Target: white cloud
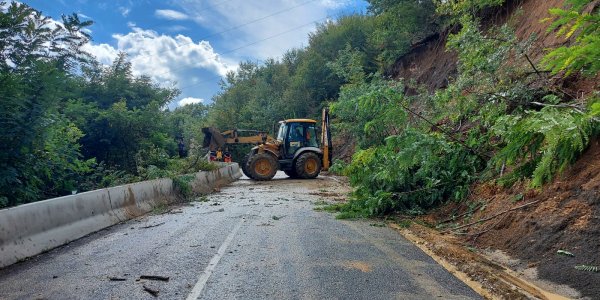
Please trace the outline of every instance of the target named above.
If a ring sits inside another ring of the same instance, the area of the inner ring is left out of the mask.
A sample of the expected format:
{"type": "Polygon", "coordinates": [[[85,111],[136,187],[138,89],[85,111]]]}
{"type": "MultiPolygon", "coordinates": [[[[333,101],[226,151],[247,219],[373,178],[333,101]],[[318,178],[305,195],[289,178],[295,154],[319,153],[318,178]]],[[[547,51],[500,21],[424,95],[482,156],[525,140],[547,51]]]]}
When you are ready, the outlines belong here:
{"type": "Polygon", "coordinates": [[[118,7],[119,11],[123,17],[127,17],[131,11],[131,9],[126,7],[118,7]]]}
{"type": "Polygon", "coordinates": [[[335,9],[344,7],[350,5],[352,0],[321,0],[320,2],[322,6],[327,7],[325,8],[335,9]]]}
{"type": "Polygon", "coordinates": [[[116,46],[105,44],[91,44],[85,45],[84,50],[97,57],[100,62],[105,65],[110,65],[121,51],[126,53],[132,65],[132,71],[135,76],[146,75],[164,86],[174,86],[183,90],[183,97],[191,98],[183,103],[210,96],[202,93],[208,83],[216,85],[218,78],[237,68],[237,62],[223,58],[214,50],[209,42],[205,41],[195,42],[189,37],[180,34],[175,36],[163,35],[151,30],[144,30],[132,25],[132,31],[126,34],[118,34],[112,35],[116,42],[116,46]]]}
{"type": "Polygon", "coordinates": [[[181,12],[173,10],[167,9],[159,9],[155,11],[155,16],[161,18],[171,20],[185,20],[189,19],[189,16],[181,12]]]}
{"type": "Polygon", "coordinates": [[[203,99],[190,97],[185,97],[187,98],[184,98],[178,102],[179,106],[183,106],[191,104],[203,103],[204,101],[203,99]]]}
{"type": "Polygon", "coordinates": [[[103,44],[95,45],[88,43],[83,46],[82,49],[96,57],[99,62],[104,65],[110,65],[118,55],[118,50],[107,44],[103,44]]]}
{"type": "Polygon", "coordinates": [[[161,35],[154,31],[134,28],[132,32],[124,35],[120,34],[113,35],[117,42],[117,50],[123,51],[127,53],[132,63],[134,73],[141,74],[147,74],[162,82],[166,80],[174,82],[179,80],[177,75],[184,71],[196,68],[207,70],[222,76],[226,74],[231,68],[214,50],[208,41],[203,41],[196,43],[189,37],[179,34],[174,37],[166,35],[161,35]]]}
{"type": "Polygon", "coordinates": [[[238,49],[231,55],[240,58],[253,58],[264,59],[270,57],[279,57],[288,49],[305,46],[308,40],[308,33],[314,31],[317,23],[322,23],[328,18],[330,13],[353,4],[353,0],[317,0],[313,1],[301,0],[267,0],[259,1],[233,0],[224,2],[220,0],[209,0],[200,2],[193,0],[177,0],[173,2],[190,16],[194,16],[194,21],[219,35],[216,39],[226,40],[228,49],[238,49]]]}

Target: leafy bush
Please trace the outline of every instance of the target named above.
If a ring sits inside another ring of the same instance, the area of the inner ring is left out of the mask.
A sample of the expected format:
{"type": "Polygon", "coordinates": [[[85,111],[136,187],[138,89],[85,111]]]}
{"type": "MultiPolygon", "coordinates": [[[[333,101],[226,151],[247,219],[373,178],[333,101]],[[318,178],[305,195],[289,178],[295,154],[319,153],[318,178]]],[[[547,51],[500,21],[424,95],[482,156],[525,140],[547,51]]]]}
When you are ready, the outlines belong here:
{"type": "Polygon", "coordinates": [[[374,16],[375,28],[370,41],[380,52],[378,56],[382,71],[391,66],[397,59],[410,51],[412,46],[433,34],[439,29],[438,24],[438,18],[435,13],[436,8],[433,0],[413,1],[368,0],[370,4],[369,10],[374,16]]]}
{"type": "Polygon", "coordinates": [[[345,175],[345,169],[347,168],[347,164],[342,160],[340,159],[336,159],[338,160],[335,160],[331,167],[330,166],[329,172],[333,174],[340,175],[345,175]]]}
{"type": "Polygon", "coordinates": [[[455,21],[460,18],[464,16],[469,16],[473,17],[482,10],[489,7],[499,6],[505,2],[505,0],[434,0],[437,6],[437,12],[442,15],[450,16],[450,21],[455,21]]]}
{"type": "Polygon", "coordinates": [[[600,12],[596,1],[588,0],[566,0],[567,9],[556,8],[550,9],[550,13],[553,17],[544,20],[547,21],[554,20],[546,31],[551,32],[557,29],[556,36],[561,37],[569,38],[577,36],[574,43],[568,46],[562,46],[552,50],[545,56],[542,62],[545,66],[551,69],[554,74],[564,71],[566,75],[580,71],[584,74],[590,76],[595,76],[600,69],[600,12]]]}
{"type": "Polygon", "coordinates": [[[179,195],[183,200],[188,200],[193,194],[191,183],[195,177],[192,175],[182,175],[180,176],[174,176],[171,178],[173,183],[173,187],[174,189],[179,195]]]}
{"type": "Polygon", "coordinates": [[[468,188],[475,178],[475,174],[483,165],[479,158],[470,153],[461,146],[448,141],[438,133],[425,133],[408,127],[402,134],[388,137],[384,145],[358,151],[353,157],[352,163],[345,169],[345,173],[349,176],[351,184],[355,187],[354,198],[346,206],[341,208],[341,212],[352,212],[366,216],[385,214],[394,211],[400,210],[418,213],[434,207],[448,200],[462,200],[468,193],[468,188]]]}
{"type": "Polygon", "coordinates": [[[348,84],[342,88],[338,101],[332,104],[331,109],[331,113],[335,115],[336,119],[335,126],[337,130],[344,131],[356,137],[361,148],[365,148],[375,145],[379,145],[383,144],[386,137],[400,132],[406,120],[406,113],[399,104],[400,101],[406,101],[402,93],[404,86],[401,82],[387,82],[381,78],[378,74],[372,76],[371,82],[360,82],[353,84],[348,84]]]}
{"type": "Polygon", "coordinates": [[[497,154],[494,159],[497,168],[505,164],[517,166],[516,170],[501,181],[506,184],[512,184],[516,179],[531,177],[531,186],[539,187],[544,183],[551,180],[556,172],[560,172],[577,158],[588,145],[591,137],[596,134],[600,128],[600,123],[595,119],[600,112],[600,103],[596,103],[591,106],[592,110],[588,113],[577,112],[570,108],[545,107],[539,111],[528,111],[523,115],[509,115],[499,118],[494,130],[495,134],[501,137],[506,144],[497,154]]]}

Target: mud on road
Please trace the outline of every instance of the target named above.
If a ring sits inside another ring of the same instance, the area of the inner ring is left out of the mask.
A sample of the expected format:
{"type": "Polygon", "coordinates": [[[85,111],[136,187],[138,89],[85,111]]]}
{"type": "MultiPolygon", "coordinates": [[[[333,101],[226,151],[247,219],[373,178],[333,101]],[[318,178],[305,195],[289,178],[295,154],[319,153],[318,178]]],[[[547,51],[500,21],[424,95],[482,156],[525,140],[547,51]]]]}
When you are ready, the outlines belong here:
{"type": "Polygon", "coordinates": [[[187,206],[173,207],[111,227],[31,259],[0,270],[0,299],[155,299],[153,293],[160,299],[430,299],[477,299],[481,297],[445,270],[419,249],[389,228],[372,225],[373,221],[337,221],[332,214],[313,210],[316,205],[345,198],[348,191],[347,185],[332,177],[320,177],[314,180],[291,180],[279,174],[274,181],[259,182],[243,179],[187,206]],[[148,276],[160,276],[158,280],[148,276]]]}

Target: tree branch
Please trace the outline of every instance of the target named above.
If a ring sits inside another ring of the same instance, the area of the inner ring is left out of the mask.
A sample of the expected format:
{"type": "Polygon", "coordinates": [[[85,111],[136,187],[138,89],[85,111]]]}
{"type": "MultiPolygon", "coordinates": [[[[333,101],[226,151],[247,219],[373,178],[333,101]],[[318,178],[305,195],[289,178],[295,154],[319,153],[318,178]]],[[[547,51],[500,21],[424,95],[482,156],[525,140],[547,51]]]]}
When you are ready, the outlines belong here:
{"type": "Polygon", "coordinates": [[[541,201],[542,200],[535,200],[537,201],[530,202],[501,212],[489,217],[472,222],[452,229],[447,230],[441,233],[449,233],[456,230],[472,226],[495,218],[499,216],[515,210],[521,209],[532,205],[537,203],[541,201]]]}

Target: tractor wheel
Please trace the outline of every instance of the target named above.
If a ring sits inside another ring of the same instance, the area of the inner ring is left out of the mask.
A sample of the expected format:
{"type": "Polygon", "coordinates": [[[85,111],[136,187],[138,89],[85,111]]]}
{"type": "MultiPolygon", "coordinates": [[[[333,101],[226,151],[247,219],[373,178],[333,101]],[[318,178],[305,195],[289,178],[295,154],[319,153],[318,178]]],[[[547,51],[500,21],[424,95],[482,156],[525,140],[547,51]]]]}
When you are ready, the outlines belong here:
{"type": "Polygon", "coordinates": [[[320,157],[316,153],[312,152],[307,152],[300,155],[297,159],[294,168],[296,173],[299,178],[308,179],[316,178],[319,174],[321,170],[322,164],[320,157]]]}
{"type": "Polygon", "coordinates": [[[242,171],[244,175],[251,179],[253,179],[252,174],[249,172],[248,167],[249,160],[251,156],[251,154],[247,154],[244,159],[240,162],[240,166],[242,171]]]}
{"type": "Polygon", "coordinates": [[[298,175],[296,173],[294,168],[293,168],[289,170],[284,170],[284,173],[289,177],[293,179],[298,178],[298,175]]]}
{"type": "Polygon", "coordinates": [[[271,180],[275,175],[277,171],[277,161],[273,155],[266,153],[260,153],[254,155],[250,158],[248,162],[247,167],[252,179],[262,181],[267,180],[271,180]]]}

